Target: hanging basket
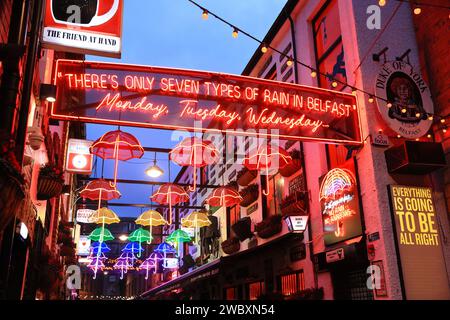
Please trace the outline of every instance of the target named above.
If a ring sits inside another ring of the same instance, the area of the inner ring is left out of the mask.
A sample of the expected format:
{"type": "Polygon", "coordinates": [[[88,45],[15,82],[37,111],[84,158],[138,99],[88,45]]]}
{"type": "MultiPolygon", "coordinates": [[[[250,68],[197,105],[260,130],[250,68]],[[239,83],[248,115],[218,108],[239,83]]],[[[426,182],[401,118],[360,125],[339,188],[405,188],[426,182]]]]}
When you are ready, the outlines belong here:
{"type": "Polygon", "coordinates": [[[288,164],[284,167],[278,170],[283,177],[289,177],[298,172],[302,169],[302,167],[300,159],[294,159],[293,161],[288,164]]]}
{"type": "Polygon", "coordinates": [[[245,217],[240,219],[233,225],[231,227],[232,230],[240,241],[244,241],[244,240],[252,238],[254,235],[251,231],[251,221],[250,217],[245,217]]]}
{"type": "Polygon", "coordinates": [[[232,254],[239,251],[240,249],[240,244],[239,239],[235,237],[231,237],[221,243],[221,246],[224,253],[228,254],[232,254]]]}
{"type": "Polygon", "coordinates": [[[297,215],[295,216],[303,215],[307,215],[307,199],[305,194],[300,192],[294,192],[296,193],[290,195],[282,200],[281,204],[280,205],[281,211],[283,216],[288,216],[297,215]]]}
{"type": "Polygon", "coordinates": [[[63,181],[56,178],[43,175],[40,175],[38,180],[37,195],[37,199],[40,200],[48,200],[54,197],[58,196],[62,193],[63,185],[63,181]]]}
{"type": "Polygon", "coordinates": [[[0,158],[0,229],[1,230],[8,225],[13,218],[20,203],[25,197],[24,186],[24,180],[22,176],[9,164],[9,162],[2,158],[0,158]]]}
{"type": "Polygon", "coordinates": [[[243,207],[247,207],[258,199],[259,189],[258,185],[256,184],[252,184],[242,190],[240,193],[243,199],[240,204],[243,207]]]}
{"type": "Polygon", "coordinates": [[[260,238],[266,239],[271,237],[281,232],[282,228],[282,216],[280,215],[274,215],[265,219],[261,222],[255,225],[255,230],[260,238]]]}
{"type": "Polygon", "coordinates": [[[238,172],[237,177],[237,182],[239,185],[244,187],[249,185],[249,183],[255,179],[257,175],[257,172],[253,170],[250,170],[245,167],[244,167],[238,172]]]}

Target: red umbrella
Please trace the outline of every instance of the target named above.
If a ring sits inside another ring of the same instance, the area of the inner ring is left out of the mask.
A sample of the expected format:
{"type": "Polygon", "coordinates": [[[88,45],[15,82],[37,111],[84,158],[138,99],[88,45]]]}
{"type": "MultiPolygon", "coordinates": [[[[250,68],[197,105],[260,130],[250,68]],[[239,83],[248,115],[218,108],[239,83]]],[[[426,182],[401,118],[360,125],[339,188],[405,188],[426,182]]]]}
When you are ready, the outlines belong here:
{"type": "Polygon", "coordinates": [[[156,192],[151,196],[151,200],[160,204],[169,204],[169,220],[168,218],[169,226],[172,222],[172,205],[180,203],[189,201],[189,196],[185,190],[181,186],[171,183],[167,183],[160,186],[156,192]]]}
{"type": "Polygon", "coordinates": [[[191,137],[183,140],[174,148],[170,152],[170,159],[176,163],[181,166],[194,166],[193,182],[194,180],[193,187],[189,187],[189,191],[195,191],[196,187],[196,168],[202,167],[216,163],[219,159],[219,152],[212,142],[208,140],[203,140],[196,137],[191,137]]]}
{"type": "Polygon", "coordinates": [[[116,185],[118,160],[125,161],[135,158],[140,158],[144,155],[144,150],[136,137],[126,132],[120,130],[110,131],[106,133],[92,144],[90,148],[90,152],[104,159],[115,159],[114,186],[116,185]]]}
{"type": "Polygon", "coordinates": [[[84,188],[80,193],[80,196],[85,199],[86,198],[93,200],[103,200],[108,201],[113,199],[117,199],[121,197],[121,193],[115,187],[112,182],[101,179],[95,179],[97,180],[90,181],[84,188]]]}
{"type": "Polygon", "coordinates": [[[268,195],[269,179],[269,169],[278,169],[284,167],[292,161],[292,157],[288,153],[287,151],[280,147],[276,146],[266,145],[262,145],[257,151],[252,153],[244,158],[243,164],[250,170],[266,170],[266,188],[268,189],[263,191],[263,194],[268,195]]]}
{"type": "Polygon", "coordinates": [[[211,206],[221,206],[230,207],[236,204],[238,204],[243,200],[241,196],[238,191],[237,192],[234,188],[228,187],[220,187],[215,189],[214,189],[210,196],[206,199],[206,203],[210,205],[211,206]]]}

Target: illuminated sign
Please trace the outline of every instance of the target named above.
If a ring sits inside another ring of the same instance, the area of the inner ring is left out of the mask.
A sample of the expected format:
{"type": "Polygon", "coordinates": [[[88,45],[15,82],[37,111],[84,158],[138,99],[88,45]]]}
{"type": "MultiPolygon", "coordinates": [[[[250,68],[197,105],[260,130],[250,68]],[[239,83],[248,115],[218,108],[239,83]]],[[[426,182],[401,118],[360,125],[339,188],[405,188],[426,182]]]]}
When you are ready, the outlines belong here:
{"type": "Polygon", "coordinates": [[[85,235],[80,235],[77,245],[77,255],[82,256],[87,256],[90,254],[90,250],[91,240],[85,235]]]}
{"type": "Polygon", "coordinates": [[[47,0],[42,37],[42,42],[44,47],[61,51],[66,51],[84,54],[90,54],[120,58],[121,52],[122,14],[123,0],[47,0]]]}
{"type": "Polygon", "coordinates": [[[90,152],[89,149],[93,141],[82,140],[78,139],[69,139],[68,143],[66,161],[66,172],[85,174],[89,174],[92,172],[93,162],[93,156],[90,152]]]}
{"type": "Polygon", "coordinates": [[[439,226],[433,201],[431,188],[389,185],[392,214],[394,222],[397,246],[399,253],[406,299],[450,299],[450,292],[441,239],[439,233],[439,226]]]}
{"type": "Polygon", "coordinates": [[[79,209],[77,210],[76,221],[79,223],[96,223],[97,219],[96,214],[96,210],[88,209],[79,209]]]}
{"type": "Polygon", "coordinates": [[[326,245],[330,245],[339,242],[353,238],[362,234],[362,228],[360,216],[359,201],[357,186],[355,175],[355,170],[353,158],[338,168],[333,169],[320,179],[320,200],[324,233],[324,240],[326,245]]]}
{"type": "Polygon", "coordinates": [[[301,233],[305,231],[306,229],[308,220],[308,216],[286,216],[284,219],[288,226],[289,231],[296,233],[301,233]]]}
{"type": "Polygon", "coordinates": [[[51,116],[58,119],[108,124],[136,126],[163,129],[172,129],[265,136],[274,135],[291,139],[360,145],[361,141],[358,110],[355,97],[345,93],[255,78],[217,73],[119,64],[65,60],[58,60],[55,81],[58,88],[56,102],[52,104],[51,116]]]}
{"type": "Polygon", "coordinates": [[[406,138],[418,138],[426,134],[432,125],[432,121],[428,121],[428,114],[434,114],[434,109],[430,91],[428,87],[419,72],[415,71],[412,66],[402,61],[392,61],[384,64],[379,71],[376,81],[375,94],[376,92],[378,109],[385,122],[397,133],[406,138]],[[392,104],[391,108],[387,107],[388,100],[392,104]]]}
{"type": "Polygon", "coordinates": [[[178,268],[178,259],[176,258],[167,258],[163,260],[163,267],[169,269],[178,268]]]}

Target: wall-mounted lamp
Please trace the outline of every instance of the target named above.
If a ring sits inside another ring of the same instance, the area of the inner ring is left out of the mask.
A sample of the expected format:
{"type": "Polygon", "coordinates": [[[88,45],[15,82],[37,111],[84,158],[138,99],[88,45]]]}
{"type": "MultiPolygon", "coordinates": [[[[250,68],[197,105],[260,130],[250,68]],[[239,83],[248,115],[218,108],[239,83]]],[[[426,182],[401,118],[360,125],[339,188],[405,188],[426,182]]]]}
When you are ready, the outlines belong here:
{"type": "Polygon", "coordinates": [[[43,99],[44,99],[49,102],[55,102],[56,100],[56,96],[57,88],[56,86],[51,84],[46,84],[44,83],[40,85],[40,98],[43,99]]]}

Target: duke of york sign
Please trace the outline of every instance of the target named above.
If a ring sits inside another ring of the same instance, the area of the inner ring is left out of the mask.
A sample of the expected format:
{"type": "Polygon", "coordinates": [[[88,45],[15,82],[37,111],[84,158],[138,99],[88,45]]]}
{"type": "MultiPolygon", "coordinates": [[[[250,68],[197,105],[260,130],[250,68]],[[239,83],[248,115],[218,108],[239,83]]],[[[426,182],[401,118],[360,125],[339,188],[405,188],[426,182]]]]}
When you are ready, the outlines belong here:
{"type": "Polygon", "coordinates": [[[428,115],[434,113],[434,109],[429,89],[419,72],[416,72],[411,65],[401,61],[392,61],[384,64],[377,75],[375,93],[376,91],[378,109],[384,120],[392,130],[406,138],[412,139],[421,137],[427,133],[433,123],[428,120],[428,115]],[[388,108],[386,100],[391,103],[392,107],[388,108]]]}

